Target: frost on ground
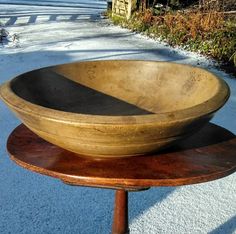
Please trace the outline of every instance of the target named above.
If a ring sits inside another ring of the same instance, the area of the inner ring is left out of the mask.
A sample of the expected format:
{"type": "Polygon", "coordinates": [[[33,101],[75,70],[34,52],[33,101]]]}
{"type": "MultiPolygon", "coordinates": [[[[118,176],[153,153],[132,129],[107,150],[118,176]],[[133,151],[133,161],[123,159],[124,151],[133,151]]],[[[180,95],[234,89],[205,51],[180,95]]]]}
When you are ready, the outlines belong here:
{"type": "MultiPolygon", "coordinates": [[[[165,44],[153,40],[118,27],[113,27],[105,20],[100,18],[100,14],[106,7],[106,1],[91,0],[49,0],[32,1],[24,0],[0,0],[0,21],[11,35],[19,35],[18,47],[10,43],[0,46],[0,83],[4,81],[29,70],[52,65],[76,61],[108,59],[133,59],[167,61],[196,65],[207,69],[224,78],[231,88],[231,98],[222,110],[217,113],[212,121],[236,133],[236,80],[216,68],[211,60],[193,53],[169,47],[165,44]]],[[[0,233],[7,233],[87,233],[96,234],[109,233],[112,219],[113,192],[109,190],[69,187],[53,179],[31,173],[12,164],[7,156],[5,145],[7,137],[12,130],[19,122],[4,105],[0,102],[0,130],[1,134],[0,143],[0,183],[1,187],[0,204],[0,233]]],[[[176,234],[200,233],[223,234],[236,233],[236,175],[232,175],[223,179],[198,185],[165,188],[154,188],[148,191],[130,194],[130,223],[131,234],[171,233],[176,234]]]]}

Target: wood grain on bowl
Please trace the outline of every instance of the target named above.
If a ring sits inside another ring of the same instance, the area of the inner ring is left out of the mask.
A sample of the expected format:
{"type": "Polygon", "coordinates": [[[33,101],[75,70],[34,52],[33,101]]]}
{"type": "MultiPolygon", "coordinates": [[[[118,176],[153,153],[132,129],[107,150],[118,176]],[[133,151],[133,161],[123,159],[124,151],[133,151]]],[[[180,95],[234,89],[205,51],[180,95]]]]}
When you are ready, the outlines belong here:
{"type": "Polygon", "coordinates": [[[185,65],[163,62],[139,61],[121,61],[100,61],[71,63],[32,71],[21,75],[1,86],[0,95],[5,102],[24,124],[39,136],[52,143],[73,152],[94,157],[122,157],[148,154],[162,149],[181,139],[189,136],[197,131],[212,118],[214,113],[226,102],[229,96],[229,89],[226,83],[212,74],[202,69],[185,65]]]}

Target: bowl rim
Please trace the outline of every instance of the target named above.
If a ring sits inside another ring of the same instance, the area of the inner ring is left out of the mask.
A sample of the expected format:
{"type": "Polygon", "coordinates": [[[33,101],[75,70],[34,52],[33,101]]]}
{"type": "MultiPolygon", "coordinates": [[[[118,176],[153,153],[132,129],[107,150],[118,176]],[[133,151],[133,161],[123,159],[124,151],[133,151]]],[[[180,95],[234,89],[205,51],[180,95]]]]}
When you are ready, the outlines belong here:
{"type": "Polygon", "coordinates": [[[114,125],[145,124],[156,124],[160,123],[161,125],[190,119],[197,118],[212,114],[222,107],[230,97],[230,89],[227,83],[215,74],[204,69],[190,65],[168,62],[157,61],[141,60],[99,60],[95,61],[79,61],[77,62],[60,64],[52,66],[44,67],[23,73],[8,81],[0,86],[0,96],[5,103],[18,112],[33,116],[37,115],[45,119],[60,122],[65,122],[74,125],[81,125],[85,124],[102,125],[110,124],[114,125]],[[194,106],[174,111],[140,115],[118,116],[95,115],[89,114],[82,114],[57,110],[34,104],[20,97],[10,88],[13,81],[21,76],[30,72],[53,68],[57,66],[69,64],[95,62],[93,63],[108,62],[117,62],[138,62],[170,64],[176,66],[181,66],[193,68],[211,75],[218,82],[219,86],[218,92],[208,100],[194,106]]]}

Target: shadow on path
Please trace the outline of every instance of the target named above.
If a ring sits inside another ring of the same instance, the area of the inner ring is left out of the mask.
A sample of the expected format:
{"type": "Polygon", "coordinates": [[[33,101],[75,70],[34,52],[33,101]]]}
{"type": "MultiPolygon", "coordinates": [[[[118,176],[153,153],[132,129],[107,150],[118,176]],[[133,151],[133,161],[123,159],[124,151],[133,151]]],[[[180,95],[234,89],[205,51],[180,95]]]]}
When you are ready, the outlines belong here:
{"type": "Polygon", "coordinates": [[[99,19],[101,12],[106,9],[106,0],[100,1],[73,1],[75,2],[61,1],[46,0],[40,1],[19,1],[21,2],[13,1],[5,2],[0,0],[0,5],[4,6],[4,4],[11,5],[11,4],[16,6],[16,9],[12,10],[12,7],[8,9],[3,13],[0,12],[0,20],[3,19],[6,21],[5,26],[11,26],[15,25],[19,21],[25,21],[24,25],[36,23],[39,17],[47,19],[51,22],[59,21],[63,20],[69,21],[82,20],[88,20],[93,21],[99,19]],[[25,5],[25,9],[21,8],[25,5]]]}
{"type": "Polygon", "coordinates": [[[130,223],[136,218],[143,214],[146,211],[153,206],[159,203],[160,203],[168,197],[176,188],[174,187],[156,187],[158,188],[153,188],[147,191],[135,192],[130,192],[129,195],[129,213],[130,223]]]}
{"type": "Polygon", "coordinates": [[[0,1],[0,4],[5,5],[3,4],[10,5],[31,6],[41,6],[54,7],[73,8],[80,8],[91,9],[102,10],[106,9],[106,0],[94,1],[80,1],[82,0],[76,1],[55,1],[51,0],[33,1],[22,0],[20,1],[0,1]]]}
{"type": "Polygon", "coordinates": [[[208,233],[210,234],[231,234],[235,233],[236,229],[236,215],[230,219],[226,222],[221,225],[212,231],[208,233]]]}
{"type": "MultiPolygon", "coordinates": [[[[50,66],[65,63],[70,61],[68,57],[72,57],[71,61],[88,61],[92,60],[121,59],[131,59],[136,56],[144,57],[149,57],[149,60],[154,60],[153,58],[157,56],[159,57],[159,61],[166,61],[175,62],[180,61],[186,59],[186,57],[181,55],[175,54],[170,58],[168,49],[90,49],[92,50],[86,49],[82,49],[80,50],[54,51],[40,51],[24,52],[22,51],[20,55],[22,63],[27,63],[33,60],[40,60],[40,66],[37,66],[37,68],[50,66]],[[44,56],[45,60],[41,59],[44,56]],[[76,56],[76,59],[73,57],[76,56]]],[[[1,54],[1,58],[4,59],[9,54],[1,54]]],[[[11,53],[11,56],[14,56],[14,54],[18,54],[20,52],[11,53]]],[[[29,63],[29,70],[31,70],[29,63]]]]}

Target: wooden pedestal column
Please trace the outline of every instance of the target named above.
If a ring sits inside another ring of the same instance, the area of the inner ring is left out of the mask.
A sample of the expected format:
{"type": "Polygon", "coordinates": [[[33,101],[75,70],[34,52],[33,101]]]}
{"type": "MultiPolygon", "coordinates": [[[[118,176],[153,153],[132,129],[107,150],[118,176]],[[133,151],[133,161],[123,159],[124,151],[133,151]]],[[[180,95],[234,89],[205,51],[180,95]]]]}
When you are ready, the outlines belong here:
{"type": "Polygon", "coordinates": [[[124,190],[116,190],[115,198],[114,211],[114,216],[112,230],[112,234],[127,234],[129,233],[128,224],[128,192],[124,190]]]}

